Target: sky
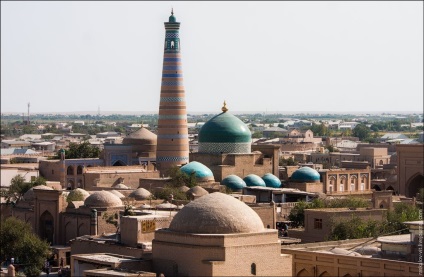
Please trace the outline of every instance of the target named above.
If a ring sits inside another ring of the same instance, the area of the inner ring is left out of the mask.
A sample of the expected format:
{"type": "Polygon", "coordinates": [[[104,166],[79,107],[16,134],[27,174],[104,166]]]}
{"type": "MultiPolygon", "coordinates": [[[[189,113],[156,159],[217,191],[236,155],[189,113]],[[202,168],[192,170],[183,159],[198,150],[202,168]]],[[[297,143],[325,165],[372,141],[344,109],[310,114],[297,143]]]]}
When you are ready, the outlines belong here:
{"type": "Polygon", "coordinates": [[[352,112],[423,111],[423,1],[357,1],[269,2],[239,1],[233,2],[157,1],[151,2],[71,1],[1,1],[1,112],[26,113],[29,101],[31,113],[93,112],[158,113],[165,31],[163,22],[168,21],[172,7],[177,20],[181,24],[180,33],[187,111],[194,113],[219,112],[224,99],[230,111],[247,112],[319,112],[331,113],[352,112]]]}

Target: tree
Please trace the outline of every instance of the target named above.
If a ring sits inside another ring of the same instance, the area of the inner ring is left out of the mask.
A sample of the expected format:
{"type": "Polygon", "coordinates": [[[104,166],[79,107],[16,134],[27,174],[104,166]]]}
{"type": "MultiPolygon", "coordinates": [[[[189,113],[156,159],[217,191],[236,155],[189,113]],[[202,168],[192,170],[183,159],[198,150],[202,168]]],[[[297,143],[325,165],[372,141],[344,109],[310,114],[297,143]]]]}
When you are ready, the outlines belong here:
{"type": "Polygon", "coordinates": [[[13,217],[10,217],[1,222],[0,231],[0,250],[2,260],[6,260],[7,258],[14,257],[16,262],[18,259],[20,264],[24,265],[24,273],[28,276],[38,276],[41,272],[41,268],[43,267],[45,259],[50,256],[49,244],[45,241],[41,240],[38,236],[33,233],[29,224],[17,219],[13,217]]]}
{"type": "Polygon", "coordinates": [[[75,190],[67,196],[66,201],[69,203],[73,201],[84,201],[84,196],[81,191],[75,190]]]}
{"type": "MultiPolygon", "coordinates": [[[[65,158],[70,159],[92,158],[98,158],[100,154],[100,149],[96,147],[91,145],[88,141],[85,141],[80,144],[74,143],[70,143],[69,145],[69,149],[65,149],[65,158]]],[[[60,159],[61,155],[60,154],[60,149],[55,157],[56,159],[60,159]]]]}
{"type": "Polygon", "coordinates": [[[46,184],[46,180],[42,177],[38,177],[34,180],[30,182],[26,182],[24,177],[20,175],[17,175],[11,179],[11,184],[8,189],[4,189],[0,191],[0,196],[5,198],[7,203],[14,202],[16,202],[22,199],[23,195],[30,189],[35,186],[41,185],[45,185],[46,184]]]}
{"type": "Polygon", "coordinates": [[[171,178],[171,182],[173,186],[178,187],[184,186],[184,185],[191,188],[197,185],[197,181],[196,179],[195,172],[193,172],[189,175],[184,172],[180,170],[180,168],[176,166],[177,167],[172,167],[169,171],[169,175],[171,178]]]}
{"type": "Polygon", "coordinates": [[[368,139],[370,136],[371,131],[370,130],[365,124],[359,124],[357,125],[356,125],[352,132],[354,136],[358,137],[361,141],[368,139]]]}

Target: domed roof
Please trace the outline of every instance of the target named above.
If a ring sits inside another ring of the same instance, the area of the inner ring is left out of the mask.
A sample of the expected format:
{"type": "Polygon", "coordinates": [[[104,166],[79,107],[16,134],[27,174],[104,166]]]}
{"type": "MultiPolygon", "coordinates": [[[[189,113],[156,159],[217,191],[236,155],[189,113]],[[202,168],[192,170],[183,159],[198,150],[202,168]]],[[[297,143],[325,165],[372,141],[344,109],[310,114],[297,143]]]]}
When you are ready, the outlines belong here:
{"type": "Polygon", "coordinates": [[[83,200],[84,200],[88,197],[89,197],[90,194],[85,190],[80,188],[77,188],[69,192],[68,196],[67,196],[68,198],[73,197],[74,197],[75,194],[79,194],[79,193],[83,196],[83,200]]]}
{"type": "Polygon", "coordinates": [[[157,143],[157,135],[153,133],[147,129],[143,127],[138,130],[130,134],[123,139],[123,144],[133,144],[137,142],[139,144],[152,144],[156,145],[157,143]]]}
{"type": "Polygon", "coordinates": [[[205,196],[203,195],[209,194],[209,192],[200,186],[195,186],[191,188],[185,193],[193,196],[201,197],[199,196],[205,196]]]}
{"type": "Polygon", "coordinates": [[[119,183],[114,185],[113,184],[112,188],[119,189],[128,189],[128,187],[122,183],[119,183]]]}
{"type": "Polygon", "coordinates": [[[172,14],[175,14],[173,12],[173,8],[171,14],[171,16],[169,18],[169,23],[175,23],[176,21],[176,17],[172,14]]]}
{"type": "Polygon", "coordinates": [[[171,222],[169,228],[171,231],[187,233],[206,234],[218,234],[245,233],[262,232],[264,228],[262,221],[256,212],[244,203],[231,196],[222,193],[216,192],[204,196],[193,201],[188,204],[177,213],[171,222]]]}
{"type": "Polygon", "coordinates": [[[231,174],[233,175],[229,175],[226,177],[221,181],[221,185],[224,185],[229,188],[233,190],[240,190],[244,187],[246,187],[246,184],[244,180],[238,176],[231,174]]]}
{"type": "Polygon", "coordinates": [[[111,190],[110,192],[119,197],[121,199],[126,197],[123,195],[123,194],[116,190],[111,190]]]}
{"type": "Polygon", "coordinates": [[[190,175],[194,172],[197,179],[199,180],[206,181],[210,180],[214,181],[214,177],[212,171],[207,167],[203,164],[196,161],[193,161],[181,167],[180,170],[188,175],[190,175]]]}
{"type": "Polygon", "coordinates": [[[249,174],[244,178],[243,179],[247,186],[260,186],[265,187],[266,185],[265,181],[260,177],[257,175],[253,174],[249,174]]]}
{"type": "Polygon", "coordinates": [[[281,182],[279,178],[274,175],[270,173],[266,173],[262,178],[264,180],[267,187],[278,188],[282,187],[281,186],[281,182]]]}
{"type": "Polygon", "coordinates": [[[190,189],[190,188],[184,185],[180,187],[179,186],[178,190],[185,193],[186,192],[190,189]]]}
{"type": "Polygon", "coordinates": [[[293,172],[293,173],[291,176],[291,181],[298,182],[319,182],[320,180],[320,176],[318,172],[316,170],[306,166],[304,167],[302,167],[293,172]]]}
{"type": "Polygon", "coordinates": [[[246,124],[242,122],[239,118],[227,112],[222,112],[211,119],[204,124],[200,130],[198,135],[198,139],[199,143],[203,142],[226,143],[251,143],[251,133],[249,129],[246,124]]]}
{"type": "Polygon", "coordinates": [[[177,206],[171,203],[167,202],[163,203],[162,203],[156,206],[157,209],[177,209],[177,206]]]}
{"type": "Polygon", "coordinates": [[[103,191],[96,191],[86,198],[84,202],[84,205],[90,207],[115,207],[122,206],[122,202],[120,198],[112,193],[107,191],[101,190],[103,191]]]}
{"type": "Polygon", "coordinates": [[[33,189],[44,190],[53,190],[53,188],[45,185],[37,185],[39,186],[34,186],[33,189]]]}
{"type": "Polygon", "coordinates": [[[45,185],[39,185],[31,188],[23,195],[23,200],[28,201],[33,201],[35,197],[34,189],[45,190],[52,190],[54,189],[45,185]]]}
{"type": "Polygon", "coordinates": [[[143,188],[139,188],[135,190],[130,194],[129,193],[129,197],[134,198],[136,200],[144,200],[148,199],[151,195],[151,193],[147,190],[143,188]]]}

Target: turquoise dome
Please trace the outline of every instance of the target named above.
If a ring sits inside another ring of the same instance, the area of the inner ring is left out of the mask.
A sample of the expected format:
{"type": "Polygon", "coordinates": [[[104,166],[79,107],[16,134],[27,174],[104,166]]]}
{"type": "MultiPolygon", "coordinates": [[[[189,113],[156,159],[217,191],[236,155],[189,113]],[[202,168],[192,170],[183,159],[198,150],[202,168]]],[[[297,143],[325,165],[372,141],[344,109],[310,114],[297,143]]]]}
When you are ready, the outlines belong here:
{"type": "Polygon", "coordinates": [[[243,179],[245,182],[247,186],[260,186],[264,187],[266,186],[265,182],[262,178],[257,175],[253,174],[249,174],[243,179]]]}
{"type": "Polygon", "coordinates": [[[190,175],[194,172],[197,179],[203,181],[214,180],[214,177],[212,171],[207,167],[201,163],[194,161],[191,162],[181,167],[180,170],[188,175],[190,175]]]}
{"type": "Polygon", "coordinates": [[[173,11],[173,10],[172,8],[171,15],[169,18],[169,23],[175,23],[176,21],[176,17],[172,14],[174,14],[173,11]]]}
{"type": "Polygon", "coordinates": [[[200,130],[198,136],[199,143],[204,142],[227,143],[240,143],[251,142],[251,133],[249,129],[246,124],[242,122],[239,118],[227,112],[223,112],[215,116],[204,124],[200,130]]]}
{"type": "Polygon", "coordinates": [[[278,188],[282,187],[281,186],[281,182],[279,178],[274,175],[270,173],[266,173],[262,178],[264,181],[267,187],[278,188]]]}
{"type": "Polygon", "coordinates": [[[291,176],[291,181],[298,182],[319,182],[320,180],[320,175],[316,170],[309,167],[302,167],[295,171],[291,176]]]}
{"type": "Polygon", "coordinates": [[[244,154],[251,153],[251,132],[245,123],[235,116],[227,112],[225,101],[222,110],[223,112],[215,116],[204,124],[200,130],[198,136],[198,153],[209,153],[216,154],[231,153],[244,154]]]}
{"type": "Polygon", "coordinates": [[[221,182],[221,185],[224,185],[232,190],[240,190],[244,188],[242,187],[246,187],[246,184],[244,180],[238,176],[236,175],[228,175],[228,176],[224,178],[221,182]]]}

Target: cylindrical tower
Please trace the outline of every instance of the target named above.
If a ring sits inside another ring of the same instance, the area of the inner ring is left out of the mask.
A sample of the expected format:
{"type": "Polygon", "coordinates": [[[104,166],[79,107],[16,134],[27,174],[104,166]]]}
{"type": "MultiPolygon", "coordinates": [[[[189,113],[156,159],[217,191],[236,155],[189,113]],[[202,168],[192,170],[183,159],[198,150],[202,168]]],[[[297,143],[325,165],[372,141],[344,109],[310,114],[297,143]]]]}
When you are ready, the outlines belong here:
{"type": "Polygon", "coordinates": [[[172,10],[169,22],[165,22],[165,40],[162,78],[159,111],[157,138],[157,148],[156,157],[157,167],[160,171],[162,175],[167,175],[169,169],[176,166],[188,163],[189,159],[189,148],[185,91],[183,83],[182,64],[181,60],[179,31],[180,23],[176,21],[172,10]]]}

